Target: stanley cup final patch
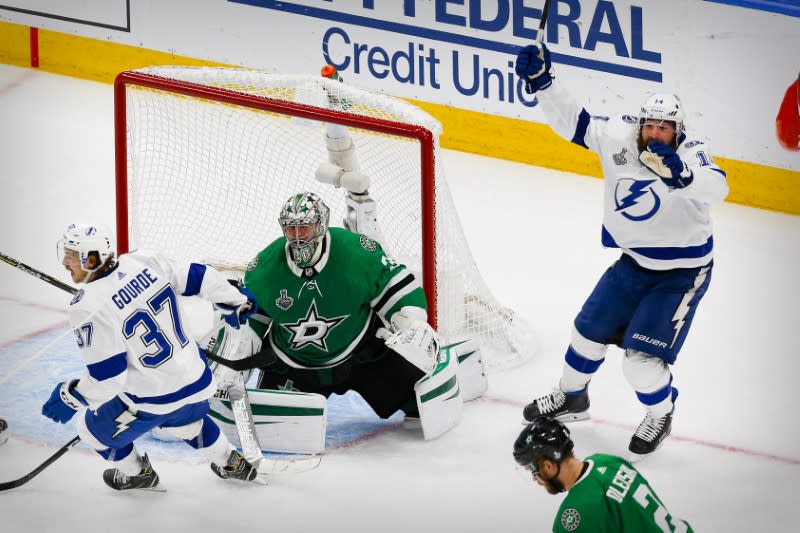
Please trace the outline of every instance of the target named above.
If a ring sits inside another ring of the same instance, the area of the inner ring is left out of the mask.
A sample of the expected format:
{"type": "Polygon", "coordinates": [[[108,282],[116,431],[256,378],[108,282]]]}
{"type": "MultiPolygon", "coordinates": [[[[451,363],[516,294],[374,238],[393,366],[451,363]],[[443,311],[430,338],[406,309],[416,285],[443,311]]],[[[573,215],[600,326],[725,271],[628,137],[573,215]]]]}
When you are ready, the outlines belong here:
{"type": "Polygon", "coordinates": [[[580,525],[581,518],[580,514],[577,510],[573,508],[569,508],[564,510],[560,518],[560,522],[563,528],[567,531],[573,531],[577,529],[580,525]]]}

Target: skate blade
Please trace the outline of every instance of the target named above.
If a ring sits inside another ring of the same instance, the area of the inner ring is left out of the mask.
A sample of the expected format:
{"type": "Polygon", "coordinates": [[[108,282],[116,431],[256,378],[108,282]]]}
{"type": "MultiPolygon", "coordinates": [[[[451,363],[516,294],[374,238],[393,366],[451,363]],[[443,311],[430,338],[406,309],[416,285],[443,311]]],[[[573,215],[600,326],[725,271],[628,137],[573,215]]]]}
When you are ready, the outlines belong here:
{"type": "Polygon", "coordinates": [[[628,460],[632,463],[636,463],[640,462],[648,457],[649,457],[655,453],[655,452],[656,451],[645,454],[638,454],[633,452],[629,452],[628,460]]]}
{"type": "MultiPolygon", "coordinates": [[[[577,413],[569,413],[553,418],[556,420],[565,423],[581,421],[589,419],[590,415],[588,411],[577,413]]],[[[521,424],[523,425],[527,425],[533,422],[533,420],[528,420],[523,417],[521,424]]],[[[548,417],[540,417],[543,418],[550,418],[548,417]]]]}
{"type": "Polygon", "coordinates": [[[321,456],[313,456],[308,458],[289,460],[265,458],[260,459],[255,465],[259,475],[289,474],[302,473],[315,469],[321,464],[321,456]]]}
{"type": "Polygon", "coordinates": [[[589,419],[590,415],[588,411],[584,411],[577,413],[568,413],[555,418],[557,420],[564,423],[581,421],[589,419]]]}
{"type": "Polygon", "coordinates": [[[159,482],[159,484],[155,486],[151,487],[139,487],[126,489],[118,490],[118,492],[128,492],[132,493],[137,492],[167,492],[167,488],[163,484],[159,482]]]}

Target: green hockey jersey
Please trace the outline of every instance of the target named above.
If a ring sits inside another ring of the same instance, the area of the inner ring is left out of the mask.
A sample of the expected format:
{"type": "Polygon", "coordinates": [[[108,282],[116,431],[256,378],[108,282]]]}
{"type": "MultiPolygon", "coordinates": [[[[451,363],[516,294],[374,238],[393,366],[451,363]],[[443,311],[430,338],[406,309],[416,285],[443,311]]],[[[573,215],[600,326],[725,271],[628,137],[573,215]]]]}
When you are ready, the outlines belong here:
{"type": "Polygon", "coordinates": [[[688,522],[672,517],[642,475],[628,461],[612,455],[596,454],[585,459],[590,465],[575,485],[571,487],[556,516],[553,527],[554,533],[569,532],[618,533],[694,533],[688,522]]]}
{"type": "MultiPolygon", "coordinates": [[[[251,262],[244,277],[244,284],[254,295],[261,311],[273,320],[266,339],[281,360],[293,367],[314,368],[329,367],[344,361],[363,338],[375,313],[387,324],[394,313],[404,306],[427,307],[424,293],[416,276],[404,266],[387,256],[377,242],[362,235],[339,228],[330,228],[323,241],[320,259],[313,267],[299,268],[291,259],[286,239],[281,237],[274,241],[251,262]]],[[[249,324],[262,336],[265,327],[252,319],[249,324]]]]}

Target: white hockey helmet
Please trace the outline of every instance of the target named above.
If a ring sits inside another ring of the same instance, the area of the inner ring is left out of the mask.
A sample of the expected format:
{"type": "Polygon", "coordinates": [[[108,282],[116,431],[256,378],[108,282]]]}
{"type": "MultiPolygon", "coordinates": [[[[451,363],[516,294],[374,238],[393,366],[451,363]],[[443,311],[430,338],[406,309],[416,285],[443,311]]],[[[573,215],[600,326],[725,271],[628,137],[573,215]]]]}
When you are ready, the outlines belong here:
{"type": "Polygon", "coordinates": [[[664,93],[658,93],[649,97],[641,108],[639,118],[640,130],[645,121],[651,120],[672,122],[675,127],[677,138],[683,132],[685,115],[682,103],[677,95],[664,93]]]}
{"type": "Polygon", "coordinates": [[[279,220],[284,235],[287,239],[292,257],[297,266],[302,268],[311,265],[317,250],[328,229],[330,211],[328,207],[318,195],[310,192],[303,192],[291,196],[285,203],[280,213],[279,220]],[[291,234],[287,234],[287,229],[291,227],[305,226],[315,224],[315,230],[310,238],[303,240],[296,231],[291,234]]]}
{"type": "Polygon", "coordinates": [[[63,262],[64,250],[71,250],[78,253],[82,269],[87,272],[94,272],[106,264],[109,258],[113,258],[114,254],[113,240],[110,229],[105,225],[71,224],[65,229],[62,237],[57,244],[58,259],[63,262]],[[99,260],[97,266],[92,269],[86,267],[89,256],[93,253],[97,254],[99,260]]]}

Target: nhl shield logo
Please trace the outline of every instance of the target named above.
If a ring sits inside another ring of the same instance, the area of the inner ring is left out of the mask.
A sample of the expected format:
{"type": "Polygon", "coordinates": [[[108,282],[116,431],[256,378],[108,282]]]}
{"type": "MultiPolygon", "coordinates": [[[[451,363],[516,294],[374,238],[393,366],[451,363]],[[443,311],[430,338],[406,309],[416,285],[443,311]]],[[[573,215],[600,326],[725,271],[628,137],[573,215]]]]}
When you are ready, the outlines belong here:
{"type": "Polygon", "coordinates": [[[371,253],[377,249],[377,242],[369,238],[362,234],[360,237],[360,243],[363,248],[371,253]]]}
{"type": "Polygon", "coordinates": [[[564,510],[560,518],[560,522],[562,527],[567,531],[573,531],[577,529],[580,525],[581,521],[581,515],[575,508],[569,508],[564,510]]]}
{"type": "Polygon", "coordinates": [[[615,165],[621,166],[627,164],[627,160],[625,156],[627,152],[627,148],[623,147],[620,152],[612,155],[615,165]]]}
{"type": "Polygon", "coordinates": [[[286,289],[281,289],[279,298],[275,300],[276,306],[285,311],[289,309],[293,304],[293,298],[289,297],[286,289]]]}

